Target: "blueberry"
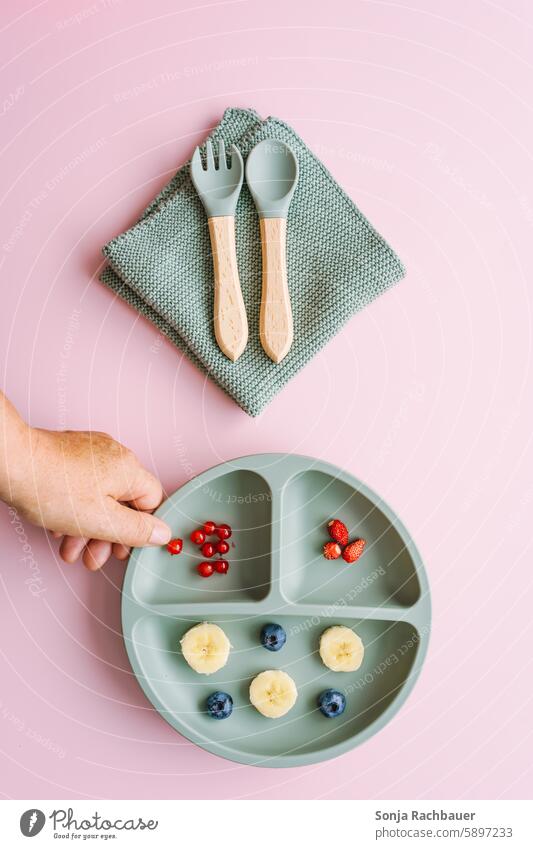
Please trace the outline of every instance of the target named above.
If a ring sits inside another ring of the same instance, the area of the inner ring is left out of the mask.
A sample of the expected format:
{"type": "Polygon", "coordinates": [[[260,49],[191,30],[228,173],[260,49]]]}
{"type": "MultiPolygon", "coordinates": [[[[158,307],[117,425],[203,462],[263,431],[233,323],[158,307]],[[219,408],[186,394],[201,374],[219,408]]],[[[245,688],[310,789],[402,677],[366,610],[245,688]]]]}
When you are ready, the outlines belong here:
{"type": "Polygon", "coordinates": [[[279,624],[269,623],[262,628],[261,635],[261,643],[268,651],[279,651],[285,645],[287,637],[285,631],[279,624]]]}
{"type": "Polygon", "coordinates": [[[319,696],[317,701],[319,709],[325,717],[332,718],[340,715],[344,712],[346,705],[346,700],[344,695],[340,692],[333,689],[329,689],[322,692],[319,696]]]}
{"type": "Polygon", "coordinates": [[[233,708],[233,698],[228,694],[221,691],[216,691],[208,697],[207,702],[206,701],[207,712],[211,717],[218,720],[227,718],[231,715],[233,708]]]}

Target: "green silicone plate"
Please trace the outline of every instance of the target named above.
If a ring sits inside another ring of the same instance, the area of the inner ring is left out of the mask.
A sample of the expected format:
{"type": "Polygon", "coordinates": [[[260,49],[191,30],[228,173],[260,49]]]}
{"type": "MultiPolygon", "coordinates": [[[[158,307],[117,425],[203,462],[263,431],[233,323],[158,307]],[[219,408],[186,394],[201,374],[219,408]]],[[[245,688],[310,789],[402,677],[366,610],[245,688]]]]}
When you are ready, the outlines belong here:
{"type": "Polygon", "coordinates": [[[124,639],[131,664],[143,690],[160,715],[184,736],[210,752],[241,763],[273,767],[303,766],[340,755],[377,733],[397,712],[413,687],[426,654],[430,624],[430,597],[425,571],[411,537],[393,512],[378,496],[350,474],[319,460],[295,455],[267,454],[244,457],[212,468],[184,485],[159,508],[158,513],[184,541],[183,554],[170,556],[163,547],[133,550],[124,581],[122,611],[124,639]],[[179,641],[188,628],[202,620],[220,624],[233,645],[227,665],[217,673],[207,676],[194,673],[180,654],[179,641]],[[288,672],[298,687],[298,700],[291,711],[278,720],[264,718],[248,702],[249,681],[262,670],[279,668],[288,672]],[[208,519],[232,525],[229,573],[204,579],[195,572],[201,554],[188,539],[190,532],[208,519]],[[320,633],[332,624],[346,624],[360,634],[366,653],[359,671],[335,674],[323,665],[317,652],[320,633]],[[357,564],[324,560],[321,547],[328,537],[324,526],[331,517],[341,517],[353,535],[367,539],[367,547],[357,564]],[[318,694],[329,687],[344,691],[348,703],[342,716],[328,720],[315,706],[318,694]],[[214,690],[228,691],[234,699],[234,711],[227,720],[214,720],[205,713],[205,699],[214,690]],[[269,653],[258,640],[263,624],[276,621],[286,629],[288,641],[282,650],[269,653]]]}

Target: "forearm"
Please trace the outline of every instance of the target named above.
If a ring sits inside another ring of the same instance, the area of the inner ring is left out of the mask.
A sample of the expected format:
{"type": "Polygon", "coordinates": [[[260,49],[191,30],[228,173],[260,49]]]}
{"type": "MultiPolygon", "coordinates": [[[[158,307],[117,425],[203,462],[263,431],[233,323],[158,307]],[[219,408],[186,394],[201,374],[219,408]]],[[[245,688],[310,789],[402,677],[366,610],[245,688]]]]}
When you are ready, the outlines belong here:
{"type": "Polygon", "coordinates": [[[0,499],[12,504],[17,504],[21,489],[31,473],[31,449],[32,439],[31,430],[21,417],[13,405],[1,391],[0,393],[0,499]]]}

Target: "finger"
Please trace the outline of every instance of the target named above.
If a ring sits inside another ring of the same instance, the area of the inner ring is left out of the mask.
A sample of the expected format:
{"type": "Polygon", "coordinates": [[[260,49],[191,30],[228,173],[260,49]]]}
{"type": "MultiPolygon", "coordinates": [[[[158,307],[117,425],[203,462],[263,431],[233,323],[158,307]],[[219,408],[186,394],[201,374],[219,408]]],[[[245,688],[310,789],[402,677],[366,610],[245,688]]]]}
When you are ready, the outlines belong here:
{"type": "Polygon", "coordinates": [[[51,534],[53,538],[58,539],[62,537],[64,535],[60,532],[53,531],[51,534]]]}
{"type": "Polygon", "coordinates": [[[97,571],[105,564],[111,555],[112,551],[112,543],[103,540],[91,539],[87,544],[83,556],[83,562],[87,569],[91,571],[97,571]]]}
{"type": "Polygon", "coordinates": [[[154,511],[160,504],[163,497],[163,491],[160,481],[153,475],[141,466],[135,458],[136,469],[131,479],[124,483],[122,492],[116,494],[117,501],[126,501],[130,502],[132,506],[139,510],[148,511],[154,511]]]}
{"type": "Polygon", "coordinates": [[[130,548],[119,543],[114,543],[112,547],[112,551],[115,558],[121,561],[128,559],[130,552],[130,548]]]}
{"type": "Polygon", "coordinates": [[[79,559],[87,542],[86,538],[66,535],[63,539],[59,549],[60,556],[66,563],[73,564],[79,559]]]}
{"type": "Polygon", "coordinates": [[[110,534],[107,538],[128,547],[133,547],[151,545],[157,546],[166,544],[171,539],[171,531],[167,524],[150,513],[130,508],[115,501],[111,500],[106,511],[110,525],[110,534]]]}

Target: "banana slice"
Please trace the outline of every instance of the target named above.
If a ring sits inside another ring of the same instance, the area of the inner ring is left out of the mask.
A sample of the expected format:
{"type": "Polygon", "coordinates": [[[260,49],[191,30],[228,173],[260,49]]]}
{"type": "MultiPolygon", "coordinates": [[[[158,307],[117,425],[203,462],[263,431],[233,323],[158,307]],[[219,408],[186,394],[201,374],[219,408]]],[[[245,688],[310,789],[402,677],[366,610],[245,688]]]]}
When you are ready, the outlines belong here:
{"type": "Polygon", "coordinates": [[[324,664],[334,672],[348,672],[355,671],[361,666],[364,655],[364,646],[359,636],[348,627],[337,625],[329,628],[321,634],[319,649],[320,656],[324,664]]]}
{"type": "Polygon", "coordinates": [[[193,627],[186,632],[180,642],[183,656],[192,669],[201,674],[209,675],[221,669],[227,662],[231,645],[224,631],[217,625],[205,622],[193,627]]]}
{"type": "Polygon", "coordinates": [[[285,671],[275,670],[268,670],[257,675],[251,683],[249,694],[252,705],[264,716],[270,718],[278,718],[286,714],[294,705],[297,699],[297,688],[292,678],[285,671]]]}

